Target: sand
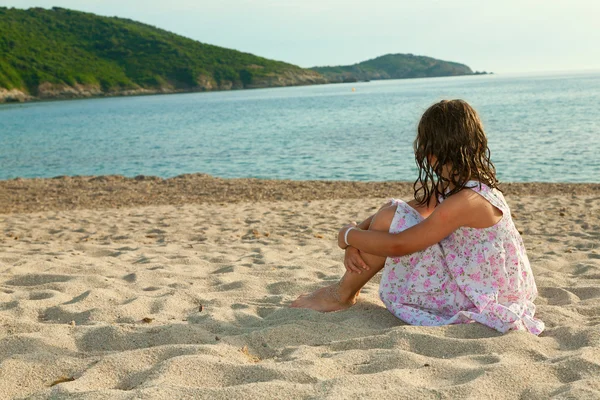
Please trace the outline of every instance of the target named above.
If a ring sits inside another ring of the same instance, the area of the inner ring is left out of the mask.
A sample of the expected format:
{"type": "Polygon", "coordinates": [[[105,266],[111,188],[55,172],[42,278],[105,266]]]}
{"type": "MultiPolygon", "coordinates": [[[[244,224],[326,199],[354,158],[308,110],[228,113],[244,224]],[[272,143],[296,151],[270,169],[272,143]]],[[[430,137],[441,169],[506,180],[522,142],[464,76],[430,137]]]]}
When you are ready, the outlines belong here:
{"type": "Polygon", "coordinates": [[[507,198],[523,236],[539,289],[537,316],[546,322],[547,330],[538,337],[521,331],[502,334],[478,324],[431,327],[411,327],[392,316],[378,299],[378,276],[366,286],[357,305],[346,311],[326,314],[287,307],[298,295],[334,281],[341,275],[343,252],[336,247],[335,236],[341,224],[369,216],[391,195],[408,196],[411,184],[300,183],[246,180],[219,180],[202,175],[168,180],[149,178],[134,180],[116,177],[0,181],[2,207],[0,223],[0,398],[162,399],[191,398],[222,399],[241,398],[322,399],[382,398],[415,399],[493,398],[497,399],[600,398],[600,185],[505,185],[507,198]]]}

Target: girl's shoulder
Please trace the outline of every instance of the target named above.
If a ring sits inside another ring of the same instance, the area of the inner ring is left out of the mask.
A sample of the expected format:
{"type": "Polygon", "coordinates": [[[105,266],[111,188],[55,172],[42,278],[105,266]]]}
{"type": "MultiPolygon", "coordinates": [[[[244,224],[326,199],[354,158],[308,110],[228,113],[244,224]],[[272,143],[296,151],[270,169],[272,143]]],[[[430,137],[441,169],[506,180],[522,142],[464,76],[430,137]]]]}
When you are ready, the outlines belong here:
{"type": "Polygon", "coordinates": [[[464,188],[476,193],[477,193],[485,199],[495,207],[502,211],[504,213],[510,212],[508,205],[505,198],[500,190],[494,188],[490,188],[489,186],[482,182],[472,180],[465,183],[464,188]]]}
{"type": "Polygon", "coordinates": [[[439,215],[442,219],[451,220],[458,220],[462,227],[477,229],[486,229],[495,226],[501,221],[510,219],[510,212],[500,192],[494,189],[491,189],[483,183],[473,181],[469,181],[461,190],[445,199],[439,206],[439,215]]]}

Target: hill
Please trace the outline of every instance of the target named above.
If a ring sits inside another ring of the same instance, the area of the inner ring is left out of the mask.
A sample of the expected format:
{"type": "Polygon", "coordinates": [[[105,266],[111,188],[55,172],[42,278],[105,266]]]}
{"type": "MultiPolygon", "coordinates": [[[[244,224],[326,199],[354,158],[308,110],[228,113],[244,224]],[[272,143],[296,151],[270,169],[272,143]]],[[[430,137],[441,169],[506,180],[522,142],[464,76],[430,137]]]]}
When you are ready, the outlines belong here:
{"type": "Polygon", "coordinates": [[[34,8],[26,10],[0,7],[0,102],[103,96],[239,89],[318,84],[372,80],[463,75],[470,75],[474,72],[466,65],[409,54],[390,54],[349,66],[303,68],[290,64],[199,42],[132,20],[114,17],[106,17],[56,7],[52,9],[34,8]]]}
{"type": "Polygon", "coordinates": [[[416,56],[412,54],[389,54],[349,66],[319,67],[310,68],[321,74],[330,82],[346,82],[363,81],[385,79],[397,79],[431,77],[453,76],[464,75],[473,75],[474,73],[468,66],[458,63],[445,61],[423,56],[416,56]]]}
{"type": "Polygon", "coordinates": [[[102,16],[59,8],[50,9],[34,8],[28,10],[0,8],[0,101],[19,101],[35,99],[86,97],[93,96],[235,89],[327,83],[324,78],[316,72],[285,63],[271,60],[250,54],[202,43],[144,24],[126,19],[102,16]]]}

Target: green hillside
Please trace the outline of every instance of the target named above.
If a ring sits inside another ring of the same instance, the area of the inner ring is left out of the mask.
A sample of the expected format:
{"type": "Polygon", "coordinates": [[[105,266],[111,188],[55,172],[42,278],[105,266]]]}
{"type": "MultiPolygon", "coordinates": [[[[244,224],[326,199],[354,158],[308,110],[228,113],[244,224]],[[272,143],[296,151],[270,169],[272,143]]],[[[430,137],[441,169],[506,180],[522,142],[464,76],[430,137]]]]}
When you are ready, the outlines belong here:
{"type": "Polygon", "coordinates": [[[428,57],[409,54],[390,54],[349,66],[321,67],[314,67],[313,70],[321,74],[331,82],[344,82],[361,81],[383,79],[396,79],[449,76],[468,75],[474,74],[472,70],[467,66],[459,63],[443,61],[428,57]]]}
{"type": "Polygon", "coordinates": [[[97,95],[232,89],[326,83],[319,74],[293,65],[198,42],[154,27],[126,19],[107,17],[59,8],[47,9],[35,8],[27,10],[0,8],[0,94],[10,91],[38,98],[77,97],[97,95]]]}
{"type": "Polygon", "coordinates": [[[82,97],[238,89],[345,82],[361,80],[392,79],[474,74],[470,68],[464,65],[411,54],[388,55],[350,66],[303,68],[241,52],[198,42],[145,24],[126,19],[102,16],[59,8],[50,9],[34,8],[26,10],[0,7],[0,102],[82,97]]]}

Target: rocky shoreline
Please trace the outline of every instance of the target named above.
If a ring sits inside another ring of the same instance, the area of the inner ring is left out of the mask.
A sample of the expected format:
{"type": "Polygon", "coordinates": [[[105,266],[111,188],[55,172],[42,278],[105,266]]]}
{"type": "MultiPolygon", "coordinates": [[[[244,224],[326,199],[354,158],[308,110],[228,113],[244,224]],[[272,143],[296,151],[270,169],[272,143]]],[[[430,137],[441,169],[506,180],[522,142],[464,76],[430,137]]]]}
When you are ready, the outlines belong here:
{"type": "Polygon", "coordinates": [[[42,101],[79,99],[107,97],[134,96],[160,94],[167,94],[189,92],[185,90],[172,90],[165,88],[153,90],[141,88],[137,89],[107,92],[102,91],[99,86],[83,85],[77,85],[76,86],[43,84],[38,91],[38,96],[33,96],[19,89],[14,89],[8,90],[0,87],[0,104],[5,103],[18,103],[42,101]]]}
{"type": "Polygon", "coordinates": [[[0,103],[19,103],[37,101],[95,98],[165,94],[186,93],[250,89],[296,86],[300,86],[331,83],[315,72],[310,71],[301,74],[289,71],[279,74],[256,78],[253,82],[245,85],[240,82],[223,81],[218,84],[213,78],[201,76],[198,80],[198,86],[186,88],[177,88],[170,86],[164,86],[156,88],[139,88],[105,91],[98,85],[86,85],[78,84],[74,85],[45,83],[39,85],[35,95],[28,93],[22,89],[12,89],[0,88],[0,103]]]}
{"type": "MultiPolygon", "coordinates": [[[[47,179],[16,179],[0,181],[0,213],[21,213],[81,209],[120,208],[159,205],[179,205],[193,203],[229,203],[267,201],[300,201],[397,197],[406,198],[412,197],[412,182],[293,181],[287,180],[231,179],[219,178],[204,174],[187,174],[167,179],[149,176],[140,176],[133,178],[118,176],[74,177],[59,177],[47,179]]],[[[500,187],[507,196],[594,195],[600,195],[600,183],[583,184],[561,183],[505,183],[500,187]]]]}

